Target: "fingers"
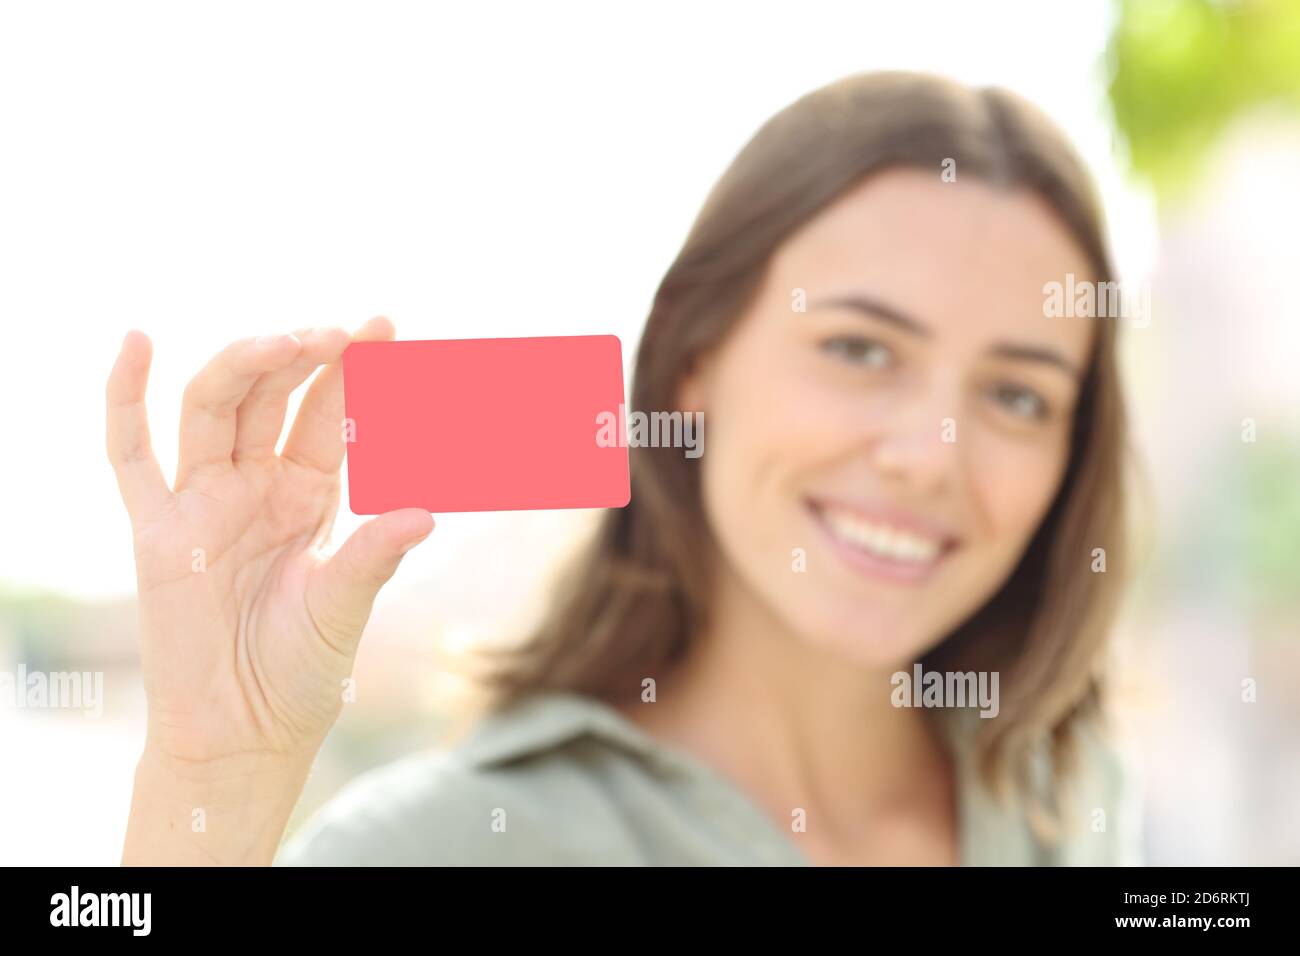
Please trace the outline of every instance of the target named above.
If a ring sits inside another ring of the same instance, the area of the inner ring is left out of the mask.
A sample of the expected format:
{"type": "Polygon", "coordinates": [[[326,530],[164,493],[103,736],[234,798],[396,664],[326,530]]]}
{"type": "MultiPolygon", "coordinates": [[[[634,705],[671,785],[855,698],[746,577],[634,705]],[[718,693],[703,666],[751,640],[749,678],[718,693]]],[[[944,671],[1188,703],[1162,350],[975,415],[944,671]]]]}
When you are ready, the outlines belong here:
{"type": "Polygon", "coordinates": [[[150,340],[142,332],[131,330],[126,336],[108,380],[106,390],[107,412],[107,452],[115,473],[124,503],[133,521],[144,519],[165,505],[171,494],[151,447],[145,398],[152,351],[150,340]]]}
{"type": "MultiPolygon", "coordinates": [[[[345,452],[343,432],[344,406],[342,362],[336,362],[323,369],[310,386],[299,410],[281,456],[303,466],[331,473],[339,471],[345,452]]],[[[396,331],[387,318],[377,317],[366,322],[353,337],[354,341],[392,340],[396,331]]]]}
{"type": "Polygon", "coordinates": [[[197,469],[231,467],[237,431],[237,409],[261,376],[284,368],[297,358],[302,345],[294,335],[277,335],[237,341],[213,358],[186,387],[182,405],[177,486],[182,485],[197,469]]]}
{"type": "Polygon", "coordinates": [[[247,460],[268,460],[273,457],[283,426],[291,393],[307,379],[319,365],[336,362],[351,340],[349,333],[339,328],[304,329],[294,334],[302,342],[298,356],[285,368],[265,374],[257,380],[238,407],[236,418],[236,435],[232,458],[237,463],[247,460]]]}
{"type": "Polygon", "coordinates": [[[326,641],[346,654],[354,653],[378,592],[395,572],[404,554],[430,534],[434,526],[432,515],[420,509],[404,509],[382,515],[367,522],[355,531],[335,554],[312,571],[307,583],[305,598],[309,613],[326,641]]]}

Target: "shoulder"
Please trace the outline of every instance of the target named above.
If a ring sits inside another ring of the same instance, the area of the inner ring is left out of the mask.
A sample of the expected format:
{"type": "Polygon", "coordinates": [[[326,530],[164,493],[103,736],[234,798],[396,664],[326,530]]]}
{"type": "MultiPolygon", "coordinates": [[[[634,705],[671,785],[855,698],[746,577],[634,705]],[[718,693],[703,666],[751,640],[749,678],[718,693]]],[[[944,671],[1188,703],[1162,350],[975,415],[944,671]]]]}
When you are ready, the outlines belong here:
{"type": "Polygon", "coordinates": [[[1053,862],[1062,865],[1133,866],[1142,864],[1142,790],[1138,762],[1131,742],[1100,722],[1088,721],[1078,727],[1076,769],[1063,793],[1061,839],[1053,849],[1053,862]]]}
{"type": "Polygon", "coordinates": [[[1138,866],[1142,861],[1141,786],[1131,745],[1098,720],[1081,721],[1074,729],[1074,762],[1072,771],[1064,780],[1054,779],[1050,749],[1045,740],[1033,749],[1029,758],[1031,783],[1037,795],[1034,800],[1016,792],[997,797],[974,770],[976,724],[959,713],[953,724],[958,761],[964,770],[966,804],[963,815],[968,850],[965,859],[975,865],[1138,866]],[[1034,807],[1056,807],[1054,819],[1044,821],[1034,807]]]}
{"type": "Polygon", "coordinates": [[[481,720],[464,740],[451,747],[412,755],[357,777],[300,828],[281,850],[275,865],[514,865],[559,864],[596,860],[608,864],[638,862],[638,843],[622,819],[610,782],[628,777],[627,766],[642,743],[597,705],[569,695],[549,695],[481,720]]]}

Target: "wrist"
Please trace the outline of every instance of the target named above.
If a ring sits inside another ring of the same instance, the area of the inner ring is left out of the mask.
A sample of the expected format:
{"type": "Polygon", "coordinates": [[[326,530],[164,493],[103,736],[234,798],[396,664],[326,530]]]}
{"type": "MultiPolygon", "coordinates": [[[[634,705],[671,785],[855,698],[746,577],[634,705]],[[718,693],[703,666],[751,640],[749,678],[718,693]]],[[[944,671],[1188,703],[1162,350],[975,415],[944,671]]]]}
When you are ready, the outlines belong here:
{"type": "Polygon", "coordinates": [[[180,760],[147,747],[137,766],[123,864],[269,865],[310,771],[310,757],[263,754],[244,754],[199,761],[180,760]]]}
{"type": "Polygon", "coordinates": [[[185,794],[192,792],[227,794],[234,799],[244,792],[270,794],[280,790],[296,781],[305,781],[315,757],[315,753],[284,754],[265,752],[251,752],[200,759],[177,757],[147,742],[136,767],[136,784],[143,780],[152,786],[185,794]]]}

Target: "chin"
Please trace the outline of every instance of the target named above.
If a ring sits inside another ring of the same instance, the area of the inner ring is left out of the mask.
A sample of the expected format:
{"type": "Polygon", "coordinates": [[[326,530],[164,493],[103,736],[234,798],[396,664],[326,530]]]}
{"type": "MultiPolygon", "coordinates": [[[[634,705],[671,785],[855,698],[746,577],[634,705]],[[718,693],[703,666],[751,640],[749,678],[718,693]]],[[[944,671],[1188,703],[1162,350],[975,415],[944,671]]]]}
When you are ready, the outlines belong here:
{"type": "Polygon", "coordinates": [[[862,600],[846,601],[842,599],[819,602],[817,607],[801,607],[794,611],[794,632],[803,644],[835,657],[848,666],[872,672],[910,667],[939,642],[943,635],[937,625],[930,626],[916,617],[916,608],[900,609],[900,613],[882,613],[880,606],[864,607],[862,600]]]}

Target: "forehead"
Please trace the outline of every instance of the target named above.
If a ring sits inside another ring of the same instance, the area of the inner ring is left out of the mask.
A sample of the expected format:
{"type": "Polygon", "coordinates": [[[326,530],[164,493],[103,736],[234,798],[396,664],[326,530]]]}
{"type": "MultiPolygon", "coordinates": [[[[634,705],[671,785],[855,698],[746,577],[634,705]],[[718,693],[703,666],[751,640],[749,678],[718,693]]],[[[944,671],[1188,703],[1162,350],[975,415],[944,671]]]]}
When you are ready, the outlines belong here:
{"type": "Polygon", "coordinates": [[[958,162],[958,181],[944,183],[937,166],[933,173],[915,169],[891,170],[876,174],[843,195],[792,235],[773,256],[772,269],[781,284],[807,289],[809,299],[829,293],[869,292],[940,332],[960,332],[973,339],[1034,339],[1055,344],[1081,359],[1090,342],[1089,322],[1044,318],[1044,285],[1073,273],[1078,283],[1095,278],[1087,254],[1043,199],[1023,189],[1000,190],[973,178],[962,181],[958,162]]]}

